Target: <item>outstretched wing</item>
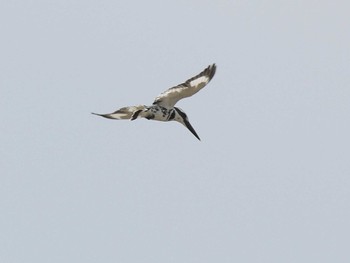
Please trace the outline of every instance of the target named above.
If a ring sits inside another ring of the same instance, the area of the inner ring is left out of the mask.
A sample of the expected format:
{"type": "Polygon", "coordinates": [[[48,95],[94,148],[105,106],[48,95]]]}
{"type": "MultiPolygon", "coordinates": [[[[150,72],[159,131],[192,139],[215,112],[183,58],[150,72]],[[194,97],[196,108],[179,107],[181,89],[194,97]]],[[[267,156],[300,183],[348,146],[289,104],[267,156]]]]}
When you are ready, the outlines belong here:
{"type": "Polygon", "coordinates": [[[134,106],[124,107],[112,113],[108,114],[103,114],[91,113],[93,114],[107,118],[112,119],[119,119],[117,120],[126,119],[132,119],[133,114],[142,110],[146,108],[145,107],[144,105],[137,105],[139,106],[134,106]]]}
{"type": "Polygon", "coordinates": [[[216,69],[216,65],[212,64],[203,71],[194,77],[190,78],[185,82],[169,89],[157,96],[152,104],[162,106],[168,108],[172,108],[178,101],[184,98],[189,97],[193,95],[203,88],[213,77],[215,73],[216,69]]]}

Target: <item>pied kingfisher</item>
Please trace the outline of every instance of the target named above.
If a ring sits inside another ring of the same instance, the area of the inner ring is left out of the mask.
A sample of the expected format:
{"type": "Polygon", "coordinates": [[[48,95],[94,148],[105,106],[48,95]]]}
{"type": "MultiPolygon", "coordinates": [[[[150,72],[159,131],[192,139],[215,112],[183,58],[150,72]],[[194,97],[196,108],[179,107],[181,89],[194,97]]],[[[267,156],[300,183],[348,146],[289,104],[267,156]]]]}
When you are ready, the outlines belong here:
{"type": "Polygon", "coordinates": [[[166,121],[175,121],[179,122],[188,128],[199,141],[200,139],[196,132],[190,123],[186,114],[182,109],[173,106],[181,99],[192,96],[208,84],[215,74],[216,69],[216,65],[212,64],[200,73],[197,75],[189,79],[183,83],[169,89],[157,96],[154,101],[152,106],[147,106],[143,105],[124,107],[109,114],[103,114],[91,113],[110,119],[127,119],[134,120],[137,118],[145,118],[149,120],[166,121]]]}

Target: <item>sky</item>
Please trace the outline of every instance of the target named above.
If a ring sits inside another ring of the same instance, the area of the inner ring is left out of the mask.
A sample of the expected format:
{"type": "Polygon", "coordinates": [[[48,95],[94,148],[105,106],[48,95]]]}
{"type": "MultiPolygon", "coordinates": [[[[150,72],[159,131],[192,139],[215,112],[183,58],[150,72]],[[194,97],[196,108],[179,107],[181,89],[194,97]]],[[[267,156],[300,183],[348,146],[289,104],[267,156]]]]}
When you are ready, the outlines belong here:
{"type": "Polygon", "coordinates": [[[23,1],[13,0],[0,2],[0,89],[1,130],[0,138],[0,263],[111,262],[181,262],[190,263],[223,262],[349,262],[350,222],[350,123],[350,79],[349,68],[350,56],[349,5],[347,1],[288,1],[266,0],[259,1],[197,0],[184,1],[40,0],[23,1]],[[186,112],[201,141],[197,140],[185,127],[175,122],[164,123],[142,119],[131,122],[104,119],[89,113],[108,113],[125,106],[142,104],[150,105],[158,94],[200,72],[211,63],[217,63],[217,72],[211,82],[195,96],[180,101],[177,105],[186,112]]]}

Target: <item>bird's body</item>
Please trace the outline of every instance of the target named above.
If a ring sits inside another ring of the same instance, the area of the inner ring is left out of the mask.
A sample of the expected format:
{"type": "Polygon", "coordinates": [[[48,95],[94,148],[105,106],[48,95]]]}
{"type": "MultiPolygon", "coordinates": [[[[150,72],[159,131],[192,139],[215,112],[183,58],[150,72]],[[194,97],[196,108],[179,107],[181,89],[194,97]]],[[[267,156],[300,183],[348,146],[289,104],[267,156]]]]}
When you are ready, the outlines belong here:
{"type": "Polygon", "coordinates": [[[100,114],[92,113],[110,119],[127,119],[134,120],[138,118],[145,118],[149,120],[165,121],[178,121],[188,128],[197,139],[201,140],[189,122],[186,113],[175,105],[179,100],[193,95],[203,88],[214,76],[216,69],[216,65],[212,64],[199,74],[183,83],[167,90],[155,98],[153,105],[149,106],[142,105],[134,106],[124,107],[110,114],[100,114]]]}
{"type": "Polygon", "coordinates": [[[170,121],[174,119],[175,115],[175,111],[173,107],[169,109],[162,106],[157,105],[154,105],[146,107],[142,110],[137,111],[133,114],[131,119],[133,120],[139,117],[141,117],[145,118],[149,120],[166,121],[170,121]]]}

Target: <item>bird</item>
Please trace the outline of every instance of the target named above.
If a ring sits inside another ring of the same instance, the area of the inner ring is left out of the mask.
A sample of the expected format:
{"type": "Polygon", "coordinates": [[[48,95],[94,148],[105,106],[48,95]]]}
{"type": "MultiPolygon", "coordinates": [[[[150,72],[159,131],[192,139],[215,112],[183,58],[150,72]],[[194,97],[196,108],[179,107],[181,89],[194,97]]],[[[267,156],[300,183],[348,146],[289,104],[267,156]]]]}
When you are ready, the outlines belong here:
{"type": "Polygon", "coordinates": [[[187,114],[180,108],[174,105],[180,100],[194,95],[208,84],[214,76],[216,71],[216,63],[210,65],[197,75],[176,86],[170,88],[158,95],[151,106],[141,105],[123,107],[111,113],[105,114],[101,114],[92,112],[92,114],[106,118],[119,120],[128,119],[132,121],[139,118],[145,118],[149,120],[154,120],[166,122],[171,121],[176,121],[182,124],[199,140],[201,140],[197,133],[190,123],[187,114]]]}

